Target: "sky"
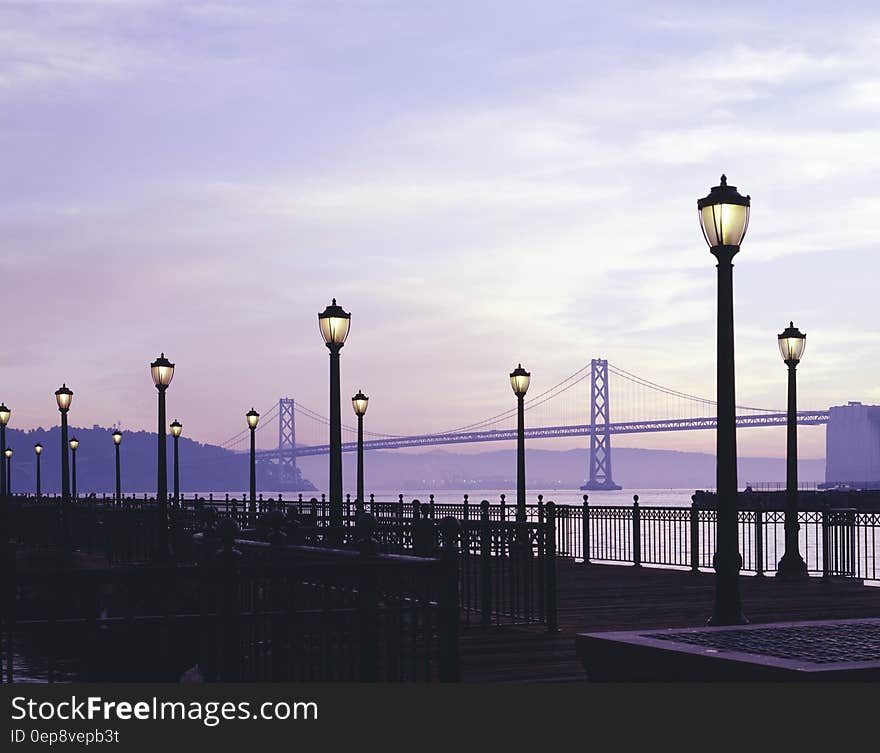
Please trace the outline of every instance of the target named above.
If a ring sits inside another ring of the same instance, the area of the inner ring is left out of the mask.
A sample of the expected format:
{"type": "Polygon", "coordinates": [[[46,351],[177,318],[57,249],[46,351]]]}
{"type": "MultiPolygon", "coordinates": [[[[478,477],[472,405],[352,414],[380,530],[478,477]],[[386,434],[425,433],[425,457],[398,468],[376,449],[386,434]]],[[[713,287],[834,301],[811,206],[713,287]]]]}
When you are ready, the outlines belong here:
{"type": "MultiPolygon", "coordinates": [[[[71,423],[154,429],[156,400],[148,364],[162,350],[178,365],[167,407],[195,440],[219,443],[241,429],[250,406],[264,411],[285,394],[326,415],[328,364],[315,316],[334,296],[353,316],[342,358],[342,394],[370,394],[369,428],[390,433],[423,433],[470,423],[513,406],[507,374],[519,361],[532,371],[532,391],[546,390],[597,356],[654,382],[696,395],[714,395],[716,268],[698,227],[695,202],[724,174],[752,201],[751,225],[735,266],[738,403],[766,407],[785,405],[785,372],[774,339],[792,318],[809,336],[799,375],[800,407],[819,409],[853,400],[880,403],[877,283],[880,228],[880,11],[874,3],[744,2],[722,8],[698,2],[433,2],[166,2],[162,0],[0,1],[0,260],[7,325],[0,346],[0,398],[12,408],[17,429],[57,422],[53,391],[64,381],[74,389],[71,423]]],[[[620,438],[618,445],[712,450],[711,432],[620,438]]],[[[785,450],[781,429],[740,431],[740,454],[782,456],[785,450]]],[[[824,429],[801,430],[802,456],[824,455],[824,429]]],[[[269,447],[276,436],[271,428],[259,441],[269,447]]]]}

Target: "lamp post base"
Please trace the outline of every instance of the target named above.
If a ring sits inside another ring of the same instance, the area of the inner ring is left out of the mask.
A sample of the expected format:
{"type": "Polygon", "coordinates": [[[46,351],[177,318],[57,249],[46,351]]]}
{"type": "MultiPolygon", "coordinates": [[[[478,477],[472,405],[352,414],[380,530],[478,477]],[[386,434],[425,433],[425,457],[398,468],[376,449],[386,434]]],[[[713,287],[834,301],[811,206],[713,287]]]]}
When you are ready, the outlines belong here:
{"type": "Polygon", "coordinates": [[[803,580],[809,577],[806,564],[800,554],[785,554],[780,560],[777,568],[776,577],[788,580],[803,580]]]}
{"type": "Polygon", "coordinates": [[[749,620],[745,617],[741,611],[737,610],[731,611],[716,611],[707,622],[707,626],[720,626],[743,625],[749,624],[749,620]]]}

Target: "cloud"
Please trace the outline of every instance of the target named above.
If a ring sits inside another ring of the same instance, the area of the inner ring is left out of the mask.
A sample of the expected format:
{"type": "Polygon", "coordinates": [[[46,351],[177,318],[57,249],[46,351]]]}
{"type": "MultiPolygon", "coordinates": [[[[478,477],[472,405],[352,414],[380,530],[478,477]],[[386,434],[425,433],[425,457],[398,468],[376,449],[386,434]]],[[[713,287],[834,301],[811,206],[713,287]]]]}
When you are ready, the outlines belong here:
{"type": "Polygon", "coordinates": [[[464,424],[508,406],[506,374],[518,360],[531,367],[536,385],[556,382],[598,354],[664,384],[697,394],[713,393],[715,285],[713,261],[699,234],[694,203],[724,172],[754,199],[751,229],[736,269],[741,402],[779,404],[775,329],[796,310],[826,348],[802,394],[820,406],[875,387],[855,370],[834,384],[832,366],[845,352],[826,343],[846,332],[861,339],[865,364],[880,356],[867,301],[844,294],[854,267],[864,279],[876,272],[878,132],[874,117],[877,73],[874,15],[831,20],[822,36],[809,18],[787,17],[784,36],[770,9],[715,31],[716,12],[691,16],[669,7],[662,17],[623,10],[601,14],[589,45],[574,34],[579,6],[566,6],[526,24],[527,9],[513,8],[494,25],[461,24],[460,9],[336,4],[96,2],[52,4],[36,17],[20,5],[0,5],[0,83],[8,117],[0,132],[10,177],[0,202],[0,229],[10,253],[1,268],[15,283],[6,300],[40,328],[41,341],[10,331],[7,355],[27,353],[26,365],[8,376],[9,388],[39,406],[36,381],[70,363],[115,362],[104,382],[79,366],[87,410],[151,426],[153,405],[139,390],[142,362],[164,347],[185,365],[174,388],[198,418],[187,423],[201,439],[222,440],[239,426],[216,409],[216,394],[231,404],[269,403],[288,393],[316,408],[326,403],[324,355],[313,326],[316,312],[334,294],[355,312],[344,378],[375,396],[375,429],[399,433],[464,424]],[[778,282],[794,265],[809,271],[790,287],[778,282]],[[440,384],[456,397],[445,402],[428,399],[440,384]],[[834,304],[815,290],[837,290],[834,304]]]}

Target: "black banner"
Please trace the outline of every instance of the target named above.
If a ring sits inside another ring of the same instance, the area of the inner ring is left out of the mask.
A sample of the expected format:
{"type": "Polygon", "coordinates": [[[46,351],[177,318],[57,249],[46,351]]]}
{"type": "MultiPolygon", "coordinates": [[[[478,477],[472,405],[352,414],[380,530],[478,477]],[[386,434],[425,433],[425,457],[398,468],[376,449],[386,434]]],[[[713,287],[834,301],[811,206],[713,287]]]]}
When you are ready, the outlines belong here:
{"type": "Polygon", "coordinates": [[[561,750],[615,740],[629,751],[639,740],[645,749],[667,748],[670,743],[688,747],[688,741],[712,739],[722,729],[726,740],[741,736],[763,748],[777,732],[789,741],[806,731],[805,720],[816,734],[835,719],[848,718],[848,734],[856,734],[854,722],[870,719],[874,693],[871,685],[740,685],[580,684],[558,685],[311,685],[307,684],[251,685],[56,685],[8,684],[1,688],[4,728],[0,751],[52,750],[159,751],[197,750],[250,752],[249,746],[257,745],[259,752],[296,749],[304,745],[320,745],[319,751],[337,750],[344,745],[366,746],[371,750],[420,750],[437,746],[467,750],[505,745],[516,751],[527,747],[561,750]],[[797,710],[798,724],[783,723],[778,714],[797,710]]]}

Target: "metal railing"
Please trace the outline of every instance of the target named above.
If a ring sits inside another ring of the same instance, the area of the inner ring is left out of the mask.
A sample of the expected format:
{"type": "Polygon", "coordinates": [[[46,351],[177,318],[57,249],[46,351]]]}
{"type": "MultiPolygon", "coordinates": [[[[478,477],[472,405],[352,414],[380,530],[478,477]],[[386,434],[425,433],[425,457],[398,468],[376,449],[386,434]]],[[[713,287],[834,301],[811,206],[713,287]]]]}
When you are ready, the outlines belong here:
{"type": "Polygon", "coordinates": [[[236,538],[237,527],[231,522],[221,526],[222,538],[198,533],[194,538],[200,564],[104,567],[94,568],[17,569],[13,558],[3,592],[3,618],[0,636],[0,680],[14,681],[15,656],[24,651],[34,666],[29,677],[49,681],[176,681],[185,673],[206,681],[433,681],[459,680],[459,580],[458,525],[453,521],[444,523],[442,547],[435,558],[380,554],[368,531],[353,550],[289,546],[280,535],[271,543],[236,538]]]}

